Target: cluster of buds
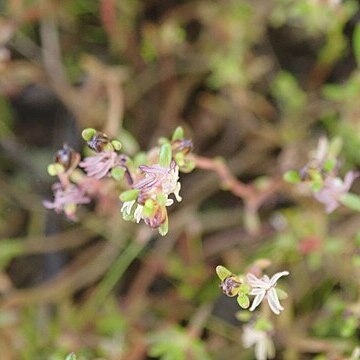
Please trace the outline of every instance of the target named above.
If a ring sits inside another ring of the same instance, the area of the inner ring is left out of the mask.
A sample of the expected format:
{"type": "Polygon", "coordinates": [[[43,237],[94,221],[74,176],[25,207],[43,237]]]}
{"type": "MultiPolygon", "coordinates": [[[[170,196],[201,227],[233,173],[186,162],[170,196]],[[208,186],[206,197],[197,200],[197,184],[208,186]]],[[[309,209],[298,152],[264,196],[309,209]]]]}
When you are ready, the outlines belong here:
{"type": "Polygon", "coordinates": [[[52,188],[54,195],[54,201],[44,201],[43,204],[47,209],[53,209],[58,213],[64,212],[68,218],[74,221],[76,220],[76,211],[78,205],[89,203],[91,200],[83,186],[72,181],[73,175],[80,161],[80,154],[74,151],[72,148],[65,144],[62,149],[57,151],[54,162],[48,166],[48,173],[52,176],[57,176],[59,181],[53,184],[52,188]]]}
{"type": "Polygon", "coordinates": [[[48,169],[49,175],[57,175],[61,182],[54,185],[54,202],[43,202],[47,208],[52,208],[59,212],[63,212],[72,220],[76,219],[75,212],[78,205],[90,202],[91,191],[87,191],[85,184],[89,185],[89,179],[99,182],[111,178],[119,183],[118,187],[123,189],[119,196],[123,204],[121,210],[124,219],[137,222],[143,221],[152,228],[157,229],[162,236],[168,232],[168,218],[167,207],[173,204],[174,200],[181,201],[180,192],[179,172],[191,172],[195,166],[194,162],[187,156],[192,149],[192,142],[184,137],[183,129],[179,127],[174,131],[171,140],[161,139],[159,146],[151,150],[145,155],[139,154],[133,159],[126,155],[119,152],[122,146],[118,140],[110,140],[106,135],[91,128],[87,128],[81,133],[88,146],[95,154],[87,157],[80,161],[80,155],[65,145],[63,149],[58,151],[54,163],[49,165],[48,169]],[[71,176],[75,170],[78,176],[71,176]],[[77,167],[81,168],[85,172],[81,172],[77,167]],[[169,196],[173,195],[174,199],[169,196]]]}
{"type": "Polygon", "coordinates": [[[331,213],[342,204],[360,212],[360,198],[356,195],[349,192],[354,180],[360,175],[353,171],[347,172],[343,179],[338,176],[339,164],[337,157],[341,149],[341,143],[338,139],[334,139],[330,144],[326,138],[321,138],[316,151],[311,157],[310,161],[299,171],[292,170],[285,173],[284,176],[285,181],[296,184],[301,183],[310,189],[315,199],[324,205],[326,213],[331,213]]]}
{"type": "MultiPolygon", "coordinates": [[[[270,278],[266,275],[262,276],[261,278],[257,278],[254,274],[249,273],[244,277],[239,276],[232,273],[226,268],[220,265],[216,267],[216,272],[221,281],[220,286],[224,294],[230,297],[234,297],[237,296],[237,301],[241,308],[245,309],[249,308],[250,311],[254,311],[264,299],[266,299],[271,310],[278,316],[284,309],[280,303],[277,290],[275,288],[279,279],[283,276],[289,275],[288,271],[279,272],[270,278]],[[249,295],[255,296],[250,307],[250,302],[249,295]]],[[[282,295],[286,296],[282,290],[281,292],[282,295]]]]}
{"type": "MultiPolygon", "coordinates": [[[[279,272],[269,278],[266,274],[259,278],[252,273],[248,273],[243,276],[236,275],[223,266],[216,266],[216,272],[221,281],[220,287],[224,294],[230,297],[237,297],[237,301],[242,309],[248,309],[253,312],[265,298],[269,306],[273,313],[279,315],[284,309],[280,303],[279,297],[286,298],[286,294],[283,290],[276,289],[277,281],[283,276],[289,275],[288,271],[279,272]],[[249,296],[254,296],[251,306],[249,296]]],[[[273,358],[275,354],[275,348],[272,340],[273,326],[267,316],[258,315],[251,318],[251,319],[240,312],[239,317],[244,321],[250,321],[243,329],[242,343],[245,348],[254,347],[255,353],[256,360],[265,360],[269,358],[273,358]]]]}

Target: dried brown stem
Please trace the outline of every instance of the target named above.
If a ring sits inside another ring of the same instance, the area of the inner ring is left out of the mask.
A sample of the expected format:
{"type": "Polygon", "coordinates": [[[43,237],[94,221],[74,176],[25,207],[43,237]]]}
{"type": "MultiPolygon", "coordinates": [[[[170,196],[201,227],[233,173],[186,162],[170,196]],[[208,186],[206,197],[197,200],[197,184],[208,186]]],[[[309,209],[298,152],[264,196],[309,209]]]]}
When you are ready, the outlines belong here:
{"type": "Polygon", "coordinates": [[[245,207],[252,212],[256,212],[261,205],[281,187],[282,183],[281,179],[273,179],[269,185],[264,189],[258,190],[252,185],[245,184],[236,178],[232,173],[224,160],[218,158],[212,159],[192,154],[191,157],[196,163],[196,167],[200,169],[212,171],[216,173],[220,179],[222,188],[228,190],[245,202],[245,207]]]}

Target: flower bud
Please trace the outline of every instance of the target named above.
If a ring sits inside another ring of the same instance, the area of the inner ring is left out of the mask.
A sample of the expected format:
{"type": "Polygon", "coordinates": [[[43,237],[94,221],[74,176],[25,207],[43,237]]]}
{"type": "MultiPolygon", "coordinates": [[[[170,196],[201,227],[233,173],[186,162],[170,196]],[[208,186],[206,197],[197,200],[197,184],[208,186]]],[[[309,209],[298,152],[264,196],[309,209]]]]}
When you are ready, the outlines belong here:
{"type": "Polygon", "coordinates": [[[123,179],[125,174],[125,169],[121,167],[116,167],[111,170],[111,175],[115,180],[119,181],[123,179]]]}
{"type": "Polygon", "coordinates": [[[180,126],[176,128],[173,133],[172,137],[172,141],[179,140],[184,138],[184,131],[182,127],[180,126]]]}
{"type": "Polygon", "coordinates": [[[76,155],[78,154],[70,147],[66,144],[64,144],[62,149],[58,150],[55,157],[55,163],[56,163],[63,166],[65,170],[67,170],[73,166],[76,167],[78,161],[80,161],[76,159],[80,157],[76,155]]]}
{"type": "Polygon", "coordinates": [[[164,144],[163,144],[160,149],[159,162],[160,166],[167,168],[169,167],[172,159],[172,152],[171,145],[168,143],[164,144]]]}
{"type": "Polygon", "coordinates": [[[55,163],[53,164],[49,164],[47,170],[48,174],[51,176],[55,176],[59,174],[64,172],[65,171],[64,166],[60,164],[55,163]]]}
{"type": "Polygon", "coordinates": [[[121,193],[119,197],[122,202],[124,202],[136,200],[140,191],[136,189],[131,189],[133,190],[128,190],[121,193]]]}
{"type": "Polygon", "coordinates": [[[91,128],[87,128],[82,131],[82,138],[86,141],[90,141],[95,135],[97,133],[95,129],[91,128]]]}
{"type": "Polygon", "coordinates": [[[240,286],[241,286],[241,282],[238,276],[234,275],[230,275],[221,282],[220,287],[224,294],[225,294],[230,297],[232,297],[236,296],[239,292],[240,286]]]}
{"type": "Polygon", "coordinates": [[[85,129],[83,132],[83,137],[87,139],[87,144],[89,148],[98,153],[104,151],[113,151],[114,149],[113,145],[111,143],[106,134],[99,132],[95,131],[95,133],[94,134],[94,129],[85,129]],[[90,137],[91,133],[93,135],[90,137]],[[87,132],[85,131],[88,130],[87,132]]]}

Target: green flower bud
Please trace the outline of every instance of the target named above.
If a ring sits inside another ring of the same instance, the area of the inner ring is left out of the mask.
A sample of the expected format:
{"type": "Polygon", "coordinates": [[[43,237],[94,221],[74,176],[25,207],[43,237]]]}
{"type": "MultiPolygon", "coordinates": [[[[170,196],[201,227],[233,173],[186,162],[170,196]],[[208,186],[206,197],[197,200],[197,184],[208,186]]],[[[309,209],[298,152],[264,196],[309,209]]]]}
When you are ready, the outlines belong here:
{"type": "Polygon", "coordinates": [[[132,190],[123,191],[125,192],[121,193],[119,197],[122,202],[124,202],[136,200],[140,191],[137,189],[130,189],[132,190]]]}
{"type": "Polygon", "coordinates": [[[155,206],[155,204],[153,200],[151,199],[147,199],[145,202],[143,210],[143,213],[145,217],[150,217],[153,213],[155,206]]]}
{"type": "Polygon", "coordinates": [[[160,166],[167,168],[169,167],[172,159],[172,152],[171,145],[168,143],[164,144],[163,144],[160,149],[159,162],[160,166]]]}
{"type": "Polygon", "coordinates": [[[47,171],[50,176],[55,176],[64,172],[65,170],[64,166],[60,164],[54,163],[53,164],[49,164],[47,168],[47,171]]]}
{"type": "Polygon", "coordinates": [[[163,224],[162,223],[158,229],[159,234],[163,236],[165,236],[168,232],[168,219],[166,219],[166,220],[163,224]]]}
{"type": "Polygon", "coordinates": [[[248,296],[244,294],[240,293],[239,294],[237,298],[237,301],[240,307],[244,309],[247,309],[250,305],[250,301],[248,296]]]}
{"type": "Polygon", "coordinates": [[[176,162],[180,167],[185,165],[185,160],[184,162],[185,157],[183,153],[181,152],[175,154],[174,158],[176,162]]]}
{"type": "Polygon", "coordinates": [[[283,176],[283,178],[286,182],[293,183],[293,184],[301,182],[301,178],[300,174],[297,171],[293,170],[289,170],[291,171],[287,171],[283,176]]]}
{"type": "Polygon", "coordinates": [[[228,277],[232,275],[232,273],[225,267],[220,265],[216,267],[216,272],[221,281],[225,280],[228,277]]]}
{"type": "Polygon", "coordinates": [[[195,161],[186,159],[185,162],[185,164],[181,166],[181,172],[185,173],[189,173],[193,171],[195,169],[196,165],[195,161]]]}
{"type": "Polygon", "coordinates": [[[96,130],[92,128],[87,128],[82,131],[82,138],[86,141],[90,141],[92,137],[96,134],[96,130]]]}
{"type": "Polygon", "coordinates": [[[336,159],[332,158],[328,159],[324,162],[323,167],[323,168],[326,172],[330,172],[331,171],[335,168],[336,164],[336,159]]]}
{"type": "Polygon", "coordinates": [[[121,149],[122,145],[120,141],[116,140],[112,140],[111,143],[113,147],[116,151],[119,151],[121,149]]]}
{"type": "Polygon", "coordinates": [[[111,170],[111,175],[115,180],[119,181],[123,179],[125,173],[125,169],[120,167],[116,167],[111,170]]]}
{"type": "Polygon", "coordinates": [[[173,133],[172,137],[172,141],[179,140],[184,138],[184,131],[182,127],[180,126],[178,127],[177,127],[173,133]]]}
{"type": "Polygon", "coordinates": [[[167,196],[161,193],[157,195],[156,198],[157,201],[160,206],[165,206],[167,198],[167,196]]]}

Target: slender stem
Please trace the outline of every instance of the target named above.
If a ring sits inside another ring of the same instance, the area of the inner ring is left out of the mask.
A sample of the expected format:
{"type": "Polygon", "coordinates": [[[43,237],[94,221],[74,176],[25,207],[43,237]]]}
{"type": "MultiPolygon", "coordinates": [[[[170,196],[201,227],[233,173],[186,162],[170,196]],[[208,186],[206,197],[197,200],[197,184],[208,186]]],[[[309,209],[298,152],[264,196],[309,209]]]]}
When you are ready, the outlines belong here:
{"type": "Polygon", "coordinates": [[[101,305],[117,283],[118,281],[132,262],[140,253],[143,249],[146,243],[139,243],[133,240],[122,253],[118,257],[113,264],[110,269],[101,282],[97,287],[94,293],[90,299],[86,304],[81,312],[78,317],[80,325],[85,323],[87,321],[93,316],[95,316],[97,310],[101,305]]]}

